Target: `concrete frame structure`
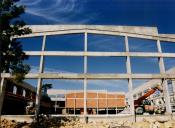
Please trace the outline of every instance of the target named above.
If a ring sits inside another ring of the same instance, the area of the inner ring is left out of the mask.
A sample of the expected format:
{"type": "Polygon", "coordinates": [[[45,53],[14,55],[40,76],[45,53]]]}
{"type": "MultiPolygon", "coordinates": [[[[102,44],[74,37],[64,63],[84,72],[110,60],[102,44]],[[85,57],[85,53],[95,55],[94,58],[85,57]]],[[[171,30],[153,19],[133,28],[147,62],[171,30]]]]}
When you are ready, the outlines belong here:
{"type": "MultiPolygon", "coordinates": [[[[26,54],[32,56],[41,56],[40,60],[40,64],[39,73],[30,73],[26,75],[26,78],[38,79],[37,91],[36,102],[37,107],[36,114],[38,113],[40,102],[42,80],[46,78],[51,79],[80,79],[84,80],[84,110],[88,109],[86,108],[86,103],[87,79],[128,79],[128,87],[130,96],[129,103],[131,107],[130,115],[134,115],[134,105],[133,100],[132,83],[132,79],[159,79],[163,80],[164,84],[164,95],[166,103],[167,113],[171,113],[171,109],[169,100],[169,96],[167,86],[167,79],[175,79],[175,73],[171,74],[166,73],[165,70],[163,59],[168,57],[175,58],[175,53],[162,53],[160,42],[161,41],[175,42],[175,34],[158,34],[157,27],[141,27],[119,26],[111,26],[89,25],[32,25],[28,27],[30,27],[34,33],[19,37],[13,37],[16,38],[23,38],[28,37],[43,36],[42,51],[26,51],[26,54]],[[127,74],[91,74],[87,73],[87,56],[107,56],[122,57],[126,57],[126,64],[127,74]],[[43,73],[44,65],[44,56],[80,56],[84,57],[84,73],[80,74],[62,73],[43,73]],[[84,33],[84,52],[50,51],[44,51],[45,47],[46,37],[49,35],[72,34],[75,34],[78,33],[84,33]],[[87,35],[88,33],[97,34],[101,34],[117,36],[121,36],[125,37],[125,44],[126,52],[91,52],[87,51],[87,39],[88,41],[87,35]],[[133,74],[131,71],[131,66],[130,57],[154,57],[159,58],[159,64],[160,74],[133,74]],[[143,38],[141,39],[155,40],[157,43],[158,52],[154,53],[148,52],[130,52],[129,50],[128,37],[143,38]]],[[[1,73],[2,80],[1,81],[1,94],[3,94],[4,79],[14,77],[10,74],[6,73],[1,73]]],[[[86,111],[85,111],[84,116],[87,116],[86,111]]],[[[2,97],[0,101],[2,103],[3,99],[2,97]]]]}

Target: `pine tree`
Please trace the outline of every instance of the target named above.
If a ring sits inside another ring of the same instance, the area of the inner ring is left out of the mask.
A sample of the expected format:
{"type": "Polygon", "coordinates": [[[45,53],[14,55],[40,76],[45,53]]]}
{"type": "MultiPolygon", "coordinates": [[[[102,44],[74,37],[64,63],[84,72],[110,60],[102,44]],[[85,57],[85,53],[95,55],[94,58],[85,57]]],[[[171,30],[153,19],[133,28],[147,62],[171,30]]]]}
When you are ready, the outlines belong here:
{"type": "Polygon", "coordinates": [[[31,31],[29,28],[25,27],[25,23],[24,21],[20,19],[20,15],[24,13],[25,9],[25,7],[21,5],[17,5],[16,3],[20,0],[0,0],[0,71],[1,73],[4,72],[10,73],[15,76],[16,80],[19,81],[23,80],[24,79],[24,75],[28,73],[30,69],[30,66],[23,63],[24,60],[29,58],[28,57],[23,51],[21,43],[14,38],[15,37],[31,33],[31,31]]]}

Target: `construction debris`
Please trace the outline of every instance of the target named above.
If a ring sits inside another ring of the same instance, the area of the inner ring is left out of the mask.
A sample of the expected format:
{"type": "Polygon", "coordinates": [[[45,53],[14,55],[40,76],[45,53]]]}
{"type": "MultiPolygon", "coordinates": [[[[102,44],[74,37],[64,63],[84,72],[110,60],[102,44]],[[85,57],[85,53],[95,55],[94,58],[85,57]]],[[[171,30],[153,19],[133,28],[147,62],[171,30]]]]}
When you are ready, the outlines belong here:
{"type": "Polygon", "coordinates": [[[27,122],[23,122],[21,123],[22,122],[17,122],[14,120],[1,119],[0,126],[0,128],[30,128],[28,127],[23,127],[29,124],[25,123],[27,122]]]}
{"type": "Polygon", "coordinates": [[[111,122],[99,121],[101,122],[92,121],[88,123],[82,123],[79,118],[75,117],[63,118],[46,118],[42,117],[44,118],[40,118],[38,123],[34,122],[32,123],[20,122],[20,123],[13,120],[2,119],[1,122],[1,126],[0,128],[175,128],[175,120],[173,119],[165,120],[163,121],[159,119],[155,120],[148,120],[144,119],[143,121],[137,122],[121,121],[115,121],[111,122]]]}

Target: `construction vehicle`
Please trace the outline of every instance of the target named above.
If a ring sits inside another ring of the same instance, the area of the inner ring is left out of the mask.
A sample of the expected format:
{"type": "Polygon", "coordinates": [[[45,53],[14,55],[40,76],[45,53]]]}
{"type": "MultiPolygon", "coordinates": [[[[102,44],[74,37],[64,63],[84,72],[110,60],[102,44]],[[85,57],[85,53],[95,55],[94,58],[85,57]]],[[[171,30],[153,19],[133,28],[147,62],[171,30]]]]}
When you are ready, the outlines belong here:
{"type": "Polygon", "coordinates": [[[135,113],[141,115],[146,112],[150,114],[156,113],[161,114],[165,112],[165,107],[163,99],[160,98],[159,101],[158,101],[154,104],[151,102],[153,101],[146,99],[153,94],[158,90],[161,92],[163,92],[163,90],[162,90],[160,85],[158,85],[148,90],[144,95],[140,97],[136,100],[134,100],[135,113]]]}

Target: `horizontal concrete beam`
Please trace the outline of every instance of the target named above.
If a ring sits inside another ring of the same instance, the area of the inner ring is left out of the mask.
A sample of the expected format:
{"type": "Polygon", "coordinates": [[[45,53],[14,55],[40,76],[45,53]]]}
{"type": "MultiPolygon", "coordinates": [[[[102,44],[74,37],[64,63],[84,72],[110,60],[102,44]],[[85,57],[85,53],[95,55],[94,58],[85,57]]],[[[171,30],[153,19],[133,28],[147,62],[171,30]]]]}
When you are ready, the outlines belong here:
{"type": "Polygon", "coordinates": [[[164,36],[159,36],[158,34],[156,35],[143,34],[139,33],[136,34],[134,33],[117,32],[104,31],[94,30],[87,30],[87,33],[98,34],[112,35],[115,36],[126,36],[136,38],[140,38],[152,40],[156,40],[165,41],[170,42],[168,41],[173,42],[175,42],[175,36],[170,36],[172,37],[168,36],[166,38],[165,34],[166,35],[165,33],[164,36]]]}
{"type": "Polygon", "coordinates": [[[64,51],[46,51],[42,52],[38,51],[26,51],[24,52],[28,55],[36,55],[40,56],[38,55],[51,56],[125,56],[128,54],[125,52],[78,52],[74,51],[76,52],[64,51]]]}
{"type": "Polygon", "coordinates": [[[62,31],[50,32],[38,33],[34,33],[30,34],[17,37],[14,38],[19,38],[34,37],[42,36],[46,35],[47,36],[52,35],[56,35],[71,34],[76,34],[88,32],[88,33],[97,34],[111,35],[116,36],[126,36],[136,38],[140,38],[153,40],[157,40],[171,42],[175,42],[175,37],[173,38],[167,37],[163,36],[165,37],[160,36],[160,38],[157,34],[157,36],[149,35],[133,34],[131,33],[115,32],[102,31],[94,30],[67,30],[69,31],[65,30],[67,31],[62,31]]]}
{"type": "MultiPolygon", "coordinates": [[[[166,74],[86,74],[70,73],[30,73],[26,75],[26,78],[33,79],[41,78],[46,79],[85,79],[83,78],[92,79],[127,79],[131,78],[136,79],[163,79],[161,78],[174,79],[175,77],[175,73],[169,74],[164,73],[166,74]]],[[[11,74],[7,73],[1,73],[2,78],[13,78],[13,76],[11,74]]]]}
{"type": "MultiPolygon", "coordinates": [[[[83,90],[71,90],[57,89],[49,89],[48,91],[47,89],[47,94],[50,95],[64,94],[75,93],[82,93],[85,91],[83,90]]],[[[90,93],[97,93],[95,94],[100,93],[114,94],[118,93],[116,94],[125,94],[125,92],[118,91],[114,91],[100,90],[89,90],[88,88],[87,92],[90,93]]],[[[58,98],[60,98],[59,96],[58,98]]],[[[82,99],[81,97],[80,99],[82,99]]],[[[90,99],[89,97],[88,99],[90,99]]]]}
{"type": "Polygon", "coordinates": [[[61,35],[70,34],[74,34],[85,33],[85,30],[81,30],[77,29],[78,30],[74,29],[76,30],[69,30],[55,31],[41,32],[34,33],[36,32],[34,32],[30,34],[20,36],[16,36],[13,38],[22,38],[33,37],[37,37],[47,35],[47,36],[52,35],[61,35]]]}
{"type": "Polygon", "coordinates": [[[47,32],[59,31],[72,30],[94,30],[105,31],[120,32],[131,33],[140,34],[157,35],[158,33],[157,28],[155,27],[148,27],[132,26],[123,26],[107,25],[30,25],[29,27],[32,29],[33,33],[37,33],[42,32],[42,33],[47,32]]]}
{"type": "Polygon", "coordinates": [[[117,56],[115,57],[120,56],[124,56],[139,57],[175,57],[175,53],[159,53],[153,52],[155,53],[149,52],[150,53],[146,52],[78,52],[74,51],[76,52],[66,51],[25,51],[26,54],[30,56],[30,55],[33,56],[38,56],[42,55],[47,56],[117,56]]]}
{"type": "Polygon", "coordinates": [[[30,25],[29,27],[32,29],[33,33],[31,34],[21,36],[18,38],[30,37],[47,35],[51,35],[68,34],[84,33],[87,32],[87,33],[102,34],[124,36],[139,38],[149,39],[154,40],[166,41],[175,42],[175,35],[171,34],[171,36],[168,35],[170,34],[158,34],[157,29],[156,27],[145,27],[127,26],[114,26],[90,25],[30,25]]]}

